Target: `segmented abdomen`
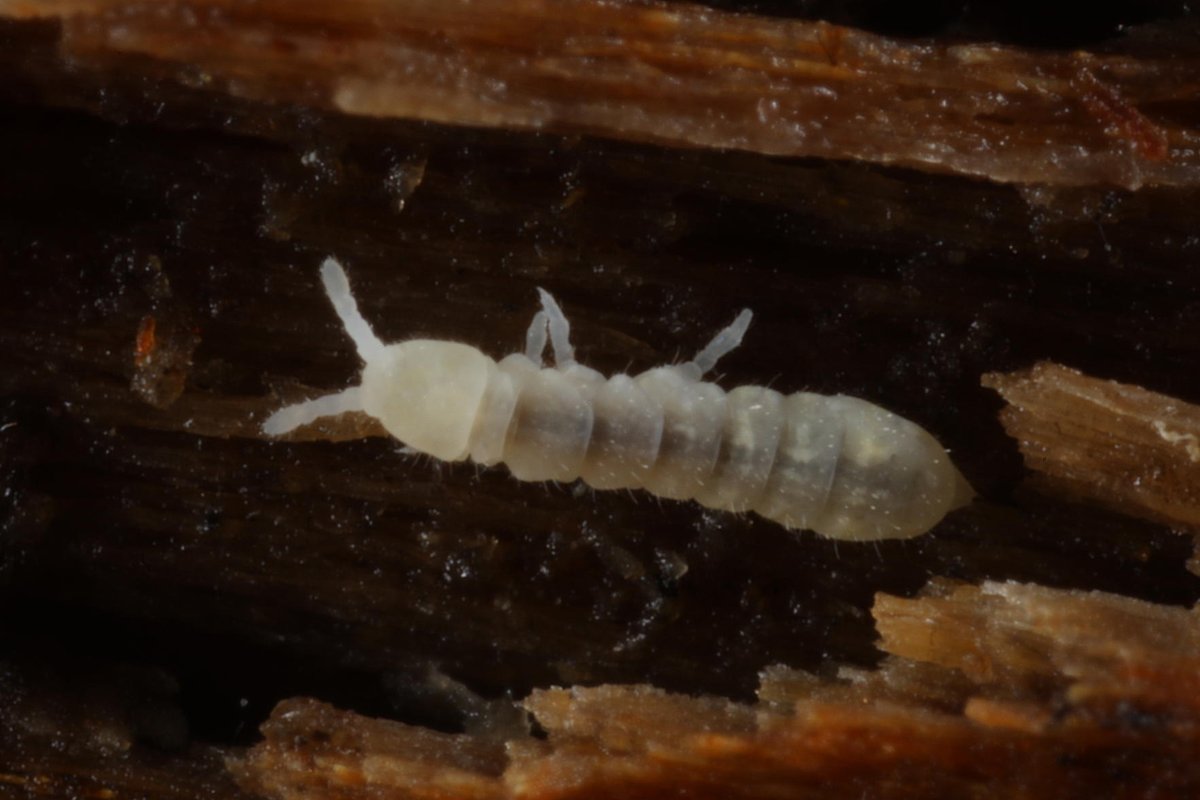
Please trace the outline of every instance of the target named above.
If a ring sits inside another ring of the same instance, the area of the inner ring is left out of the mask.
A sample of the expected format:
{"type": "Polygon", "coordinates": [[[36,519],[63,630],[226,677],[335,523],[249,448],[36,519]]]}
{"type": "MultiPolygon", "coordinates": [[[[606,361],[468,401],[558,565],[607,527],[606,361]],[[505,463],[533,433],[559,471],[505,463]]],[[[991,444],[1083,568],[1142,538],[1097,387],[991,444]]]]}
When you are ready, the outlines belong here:
{"type": "Polygon", "coordinates": [[[693,500],[712,508],[738,512],[753,511],[788,527],[810,529],[835,538],[862,540],[914,536],[928,530],[969,491],[938,441],[917,425],[859,398],[798,393],[786,396],[765,387],[745,386],[726,392],[714,384],[695,381],[673,366],[654,369],[637,376],[618,375],[607,379],[589,368],[539,369],[522,356],[510,356],[498,365],[473,438],[471,457],[484,463],[504,462],[517,479],[569,481],[580,478],[597,489],[643,488],[662,497],[693,500]]]}

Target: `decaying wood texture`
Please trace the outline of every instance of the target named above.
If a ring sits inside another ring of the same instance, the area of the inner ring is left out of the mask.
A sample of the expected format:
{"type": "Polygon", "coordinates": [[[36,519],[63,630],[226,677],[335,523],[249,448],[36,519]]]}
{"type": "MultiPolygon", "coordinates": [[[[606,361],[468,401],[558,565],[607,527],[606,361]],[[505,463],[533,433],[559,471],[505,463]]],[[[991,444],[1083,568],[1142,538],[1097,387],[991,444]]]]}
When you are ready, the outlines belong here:
{"type": "Polygon", "coordinates": [[[461,798],[465,800],[500,798],[505,795],[498,782],[506,761],[504,742],[459,734],[450,734],[384,720],[369,720],[312,700],[298,699],[281,702],[263,729],[272,742],[258,747],[256,764],[233,762],[230,766],[252,792],[289,797],[368,797],[372,796],[461,798]]]}
{"type": "Polygon", "coordinates": [[[193,800],[204,799],[249,800],[223,768],[223,751],[216,746],[188,742],[188,724],[177,703],[178,684],[171,675],[152,667],[125,662],[115,663],[64,648],[49,635],[39,648],[6,646],[0,679],[0,796],[7,798],[161,798],[165,800],[193,800]]]}
{"type": "Polygon", "coordinates": [[[1200,179],[1200,134],[1180,111],[1194,101],[1200,69],[1200,47],[1158,58],[1083,52],[1049,54],[987,44],[905,43],[833,25],[763,19],[681,4],[579,0],[415,0],[335,3],[282,0],[245,5],[234,0],[138,3],[113,0],[2,0],[0,17],[61,19],[66,56],[118,67],[122,60],[149,60],[138,68],[187,85],[216,88],[257,100],[296,102],[356,115],[566,133],[588,133],[663,144],[740,149],[775,155],[850,159],[939,170],[1003,181],[1060,185],[1195,185],[1200,179]]]}
{"type": "Polygon", "coordinates": [[[1000,414],[1008,432],[1019,444],[1026,463],[1051,490],[1079,496],[1117,508],[1123,512],[1200,530],[1200,407],[1143,388],[1094,378],[1055,363],[1040,363],[1020,373],[984,375],[984,385],[996,389],[1010,405],[1000,414]]]}
{"type": "Polygon", "coordinates": [[[397,723],[339,712],[315,701],[293,700],[281,704],[264,728],[265,740],[232,766],[244,786],[282,800],[312,796],[361,797],[422,797],[441,792],[483,798],[657,797],[684,792],[690,797],[779,797],[859,798],[1050,797],[1058,798],[1191,796],[1200,790],[1200,770],[1192,758],[1200,741],[1200,611],[1151,604],[1111,595],[999,582],[974,586],[936,583],[917,599],[879,595],[873,611],[890,661],[877,673],[845,673],[834,681],[779,668],[764,672],[757,706],[671,694],[645,686],[537,690],[523,704],[547,732],[547,740],[509,739],[505,754],[499,743],[466,734],[437,736],[397,723]]]}
{"type": "MultiPolygon", "coordinates": [[[[802,20],[730,14],[683,4],[489,2],[0,2],[0,533],[0,601],[5,670],[34,686],[0,711],[0,780],[24,793],[233,797],[226,756],[252,791],[355,795],[363,775],[413,791],[629,796],[632,787],[737,785],[796,793],[833,769],[856,796],[949,796],[988,777],[1027,796],[1117,773],[1132,796],[1194,787],[1191,704],[1164,715],[1139,675],[1179,675],[1200,578],[1186,570],[1193,544],[1166,525],[1079,500],[1060,483],[1034,482],[999,420],[1002,401],[979,380],[1049,359],[1191,404],[1200,402],[1196,54],[1189,21],[1164,17],[1118,38],[1035,52],[943,32],[920,43],[802,20]],[[441,466],[407,456],[360,419],[334,420],[291,443],[264,440],[260,420],[281,404],[352,384],[358,367],[318,284],[317,267],[330,254],[344,261],[382,338],[456,338],[498,357],[519,348],[542,285],[565,304],[581,358],[607,372],[642,370],[692,353],[744,306],[756,313],[743,347],[722,363],[722,383],[859,395],[919,422],[948,446],[981,498],[917,541],[851,547],[686,504],[511,480],[503,471],[441,466]],[[915,652],[927,617],[962,636],[934,653],[915,652]],[[54,710],[94,695],[106,698],[80,726],[54,710]],[[524,698],[549,738],[530,737],[510,701],[524,698]],[[907,599],[940,576],[980,585],[907,599]],[[270,721],[266,743],[244,758],[273,705],[300,696],[270,721]],[[286,737],[314,728],[335,732],[338,747],[286,737]],[[1018,675],[1011,641],[1042,654],[1018,675]],[[1169,644],[1122,636],[1139,620],[1169,644]],[[668,725],[661,741],[638,738],[649,717],[668,725]]],[[[1084,453],[1112,445],[1105,431],[1081,426],[1084,453]]],[[[1163,470],[1125,461],[1161,497],[1163,470]]],[[[1138,438],[1136,458],[1167,457],[1138,438]]]]}

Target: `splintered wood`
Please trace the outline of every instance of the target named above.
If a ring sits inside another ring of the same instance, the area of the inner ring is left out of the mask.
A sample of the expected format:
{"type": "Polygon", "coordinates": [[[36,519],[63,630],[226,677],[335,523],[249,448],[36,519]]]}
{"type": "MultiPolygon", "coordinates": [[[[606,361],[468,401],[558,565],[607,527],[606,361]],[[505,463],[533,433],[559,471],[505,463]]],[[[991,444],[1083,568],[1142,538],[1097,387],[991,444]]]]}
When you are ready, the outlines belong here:
{"type": "Polygon", "coordinates": [[[1196,796],[1200,789],[1200,679],[1200,613],[1102,593],[1058,590],[1010,582],[974,586],[936,582],[915,600],[879,594],[873,611],[888,657],[877,671],[851,670],[834,681],[779,667],[764,671],[758,705],[744,705],[718,698],[674,695],[646,686],[612,686],[536,691],[523,704],[549,735],[509,741],[503,755],[499,745],[465,735],[435,734],[395,723],[338,712],[314,701],[286,701],[263,728],[267,740],[230,765],[243,785],[277,798],[362,797],[632,798],[674,796],[717,798],[1126,797],[1196,796]]]}
{"type": "Polygon", "coordinates": [[[1166,726],[1193,738],[1200,733],[1194,726],[1200,719],[1200,611],[1171,607],[1099,592],[1068,591],[1011,583],[986,583],[979,587],[933,583],[917,601],[878,595],[874,611],[884,650],[901,658],[948,667],[974,683],[978,691],[992,697],[1042,704],[1049,712],[1051,699],[1065,700],[1074,713],[1119,721],[1119,716],[1145,713],[1148,730],[1166,726]]]}
{"type": "Polygon", "coordinates": [[[1057,364],[1043,362],[1027,371],[1009,374],[993,373],[984,376],[983,385],[996,389],[1010,405],[1001,412],[1001,422],[1019,445],[1027,466],[1037,474],[1037,482],[1070,495],[1080,496],[1132,515],[1200,529],[1200,407],[1138,387],[1094,378],[1057,364]]]}
{"type": "Polygon", "coordinates": [[[262,730],[267,740],[256,748],[250,762],[230,764],[247,788],[270,796],[328,798],[376,797],[383,790],[397,797],[487,800],[506,796],[497,780],[506,762],[502,745],[464,735],[445,734],[396,722],[363,718],[314,700],[296,699],[280,703],[262,730]]]}
{"type": "Polygon", "coordinates": [[[355,2],[188,0],[166,3],[136,3],[119,0],[0,0],[0,17],[62,19],[63,51],[75,70],[86,64],[102,73],[165,79],[178,85],[274,102],[290,101],[364,116],[417,119],[453,124],[591,134],[675,145],[747,150],[773,155],[850,159],[986,177],[996,181],[1044,184],[1193,185],[1200,179],[1200,136],[1176,109],[1191,102],[1200,54],[1186,50],[1163,58],[1080,52],[1053,54],[988,44],[935,45],[900,41],[833,25],[717,12],[700,6],[592,0],[468,0],[359,0],[355,2]]]}

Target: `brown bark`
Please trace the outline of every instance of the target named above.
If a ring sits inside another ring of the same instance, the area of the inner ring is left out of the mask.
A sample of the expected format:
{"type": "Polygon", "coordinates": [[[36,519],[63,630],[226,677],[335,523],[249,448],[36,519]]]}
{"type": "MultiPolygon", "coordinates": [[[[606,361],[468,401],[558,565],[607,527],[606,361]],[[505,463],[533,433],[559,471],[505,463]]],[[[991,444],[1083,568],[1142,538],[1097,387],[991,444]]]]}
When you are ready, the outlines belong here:
{"type": "Polygon", "coordinates": [[[131,61],[151,75],[258,100],[293,102],[357,115],[562,133],[594,134],[668,145],[747,150],[772,155],[852,159],[985,177],[998,181],[1060,185],[1195,185],[1200,175],[1197,131],[1182,111],[1194,101],[1200,56],[1194,46],[1158,57],[1086,52],[1051,54],[989,44],[902,42],[835,25],[756,18],[687,5],[583,0],[344,2],[258,2],[251,9],[230,0],[136,3],[108,0],[4,0],[0,14],[18,18],[50,17],[63,21],[65,55],[114,68],[131,61]]]}
{"type": "Polygon", "coordinates": [[[987,583],[980,587],[936,584],[917,599],[879,595],[873,610],[889,660],[881,670],[826,680],[780,668],[764,672],[758,706],[664,693],[646,686],[540,690],[523,702],[549,734],[544,742],[513,736],[505,769],[492,762],[462,774],[465,751],[488,746],[481,737],[443,735],[433,749],[424,741],[430,734],[394,723],[334,711],[311,700],[281,704],[263,730],[267,739],[232,767],[243,783],[282,799],[319,795],[344,798],[440,796],[438,787],[460,785],[460,796],[522,798],[653,797],[678,793],[707,798],[812,797],[816,798],[1049,797],[1057,798],[1191,796],[1200,788],[1200,772],[1191,762],[1198,742],[1200,639],[1197,611],[1159,606],[1101,593],[1073,592],[1012,583],[987,583]]]}

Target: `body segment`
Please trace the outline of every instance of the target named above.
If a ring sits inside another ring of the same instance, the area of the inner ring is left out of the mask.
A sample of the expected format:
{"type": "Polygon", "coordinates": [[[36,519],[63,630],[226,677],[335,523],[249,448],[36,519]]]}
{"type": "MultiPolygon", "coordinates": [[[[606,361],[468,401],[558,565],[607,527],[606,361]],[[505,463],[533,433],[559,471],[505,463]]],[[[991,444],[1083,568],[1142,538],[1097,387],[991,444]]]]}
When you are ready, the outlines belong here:
{"type": "Polygon", "coordinates": [[[497,362],[471,346],[423,339],[383,346],[360,318],[341,267],[329,258],[321,268],[327,290],[365,362],[362,386],[279,410],[263,425],[266,433],[278,435],[327,414],[359,409],[377,417],[388,431],[412,447],[445,460],[471,459],[485,465],[504,463],[517,479],[570,481],[580,478],[596,489],[642,488],[663,497],[694,500],[714,509],[758,513],[789,528],[805,528],[830,537],[854,540],[910,537],[925,532],[971,496],[970,489],[936,439],[914,423],[858,398],[798,393],[786,396],[765,387],[741,386],[728,392],[699,378],[740,341],[751,317],[746,311],[691,362],[656,368],[635,376],[604,376],[574,361],[566,318],[548,293],[528,334],[526,354],[513,354],[497,362]],[[553,369],[540,365],[548,334],[556,356],[553,369]]]}

